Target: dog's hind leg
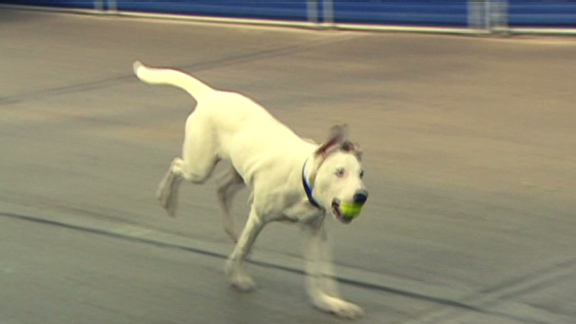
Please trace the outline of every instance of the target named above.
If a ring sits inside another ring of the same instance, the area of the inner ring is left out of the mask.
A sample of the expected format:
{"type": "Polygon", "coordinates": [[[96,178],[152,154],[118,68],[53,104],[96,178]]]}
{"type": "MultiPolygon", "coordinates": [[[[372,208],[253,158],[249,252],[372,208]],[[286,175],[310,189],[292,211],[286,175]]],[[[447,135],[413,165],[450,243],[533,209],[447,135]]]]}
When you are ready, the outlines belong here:
{"type": "Polygon", "coordinates": [[[175,171],[176,167],[175,166],[182,163],[182,160],[177,156],[173,161],[168,171],[160,183],[157,190],[156,195],[159,200],[162,207],[167,211],[169,215],[174,216],[177,207],[177,203],[178,191],[180,183],[183,178],[179,173],[175,171]]]}
{"type": "Polygon", "coordinates": [[[222,211],[222,218],[223,226],[225,231],[235,243],[237,243],[239,234],[236,229],[235,220],[231,212],[231,206],[234,195],[245,186],[242,178],[232,166],[225,174],[223,178],[218,181],[219,185],[217,191],[218,201],[222,211]]]}
{"type": "Polygon", "coordinates": [[[242,291],[248,291],[253,289],[255,285],[254,280],[246,273],[244,266],[244,261],[249,253],[257,237],[266,223],[256,212],[254,206],[252,206],[246,225],[241,234],[233,252],[229,257],[225,269],[230,281],[233,286],[242,291]]]}
{"type": "Polygon", "coordinates": [[[215,165],[218,161],[215,157],[205,169],[208,171],[195,172],[191,171],[189,166],[183,159],[176,157],[173,161],[168,171],[160,183],[156,193],[162,207],[172,216],[174,216],[177,207],[178,193],[181,181],[184,179],[199,184],[204,183],[211,173],[215,165]]]}
{"type": "Polygon", "coordinates": [[[167,211],[170,215],[174,215],[177,207],[178,190],[182,179],[190,181],[197,184],[203,184],[210,176],[219,159],[216,153],[216,148],[214,139],[210,131],[199,122],[193,122],[197,119],[195,112],[188,117],[186,128],[186,133],[182,153],[182,158],[177,157],[173,160],[169,170],[160,183],[157,192],[157,196],[161,204],[167,211]]]}

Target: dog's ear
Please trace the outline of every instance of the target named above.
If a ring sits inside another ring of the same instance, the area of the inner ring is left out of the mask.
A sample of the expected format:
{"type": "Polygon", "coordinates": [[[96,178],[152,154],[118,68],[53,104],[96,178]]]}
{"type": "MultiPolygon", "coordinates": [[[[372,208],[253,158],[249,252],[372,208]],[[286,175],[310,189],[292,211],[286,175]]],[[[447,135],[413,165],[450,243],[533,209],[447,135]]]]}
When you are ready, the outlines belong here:
{"type": "Polygon", "coordinates": [[[358,144],[348,140],[345,140],[341,145],[341,147],[342,151],[354,154],[357,158],[360,162],[361,161],[363,153],[363,152],[358,144]]]}
{"type": "Polygon", "coordinates": [[[333,126],[330,133],[329,139],[319,147],[316,151],[315,155],[320,158],[324,158],[333,150],[340,147],[346,140],[348,133],[348,128],[346,124],[338,125],[333,126]]]}

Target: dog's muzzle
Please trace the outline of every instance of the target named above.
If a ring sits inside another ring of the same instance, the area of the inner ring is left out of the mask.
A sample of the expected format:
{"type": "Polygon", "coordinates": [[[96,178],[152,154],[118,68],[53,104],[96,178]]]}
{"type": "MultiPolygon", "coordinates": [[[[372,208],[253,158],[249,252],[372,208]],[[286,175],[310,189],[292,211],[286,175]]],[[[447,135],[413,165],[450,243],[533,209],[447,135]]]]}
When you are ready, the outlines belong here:
{"type": "Polygon", "coordinates": [[[366,201],[368,197],[368,191],[364,189],[359,189],[355,194],[352,202],[341,202],[340,199],[336,198],[332,201],[332,211],[337,219],[343,223],[348,224],[350,223],[359,216],[366,201]]]}

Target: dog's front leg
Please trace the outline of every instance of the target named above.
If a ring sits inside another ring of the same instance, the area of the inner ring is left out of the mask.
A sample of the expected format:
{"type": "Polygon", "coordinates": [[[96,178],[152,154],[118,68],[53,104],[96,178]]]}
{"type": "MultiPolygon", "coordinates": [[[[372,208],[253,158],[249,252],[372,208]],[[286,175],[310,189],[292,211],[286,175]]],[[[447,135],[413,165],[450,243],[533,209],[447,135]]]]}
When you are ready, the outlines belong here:
{"type": "Polygon", "coordinates": [[[315,222],[303,224],[302,227],[305,238],[304,251],[306,262],[306,269],[307,275],[306,279],[307,291],[313,305],[321,310],[332,313],[340,317],[347,318],[355,318],[359,317],[363,314],[363,310],[358,306],[340,298],[338,286],[332,264],[329,244],[326,231],[324,227],[323,222],[320,220],[315,222]]]}
{"type": "Polygon", "coordinates": [[[228,277],[233,286],[242,291],[247,291],[252,290],[255,286],[253,279],[248,275],[244,267],[244,262],[251,250],[253,244],[261,230],[265,224],[256,212],[253,206],[252,207],[247,222],[239,238],[234,250],[228,259],[225,270],[228,277]]]}

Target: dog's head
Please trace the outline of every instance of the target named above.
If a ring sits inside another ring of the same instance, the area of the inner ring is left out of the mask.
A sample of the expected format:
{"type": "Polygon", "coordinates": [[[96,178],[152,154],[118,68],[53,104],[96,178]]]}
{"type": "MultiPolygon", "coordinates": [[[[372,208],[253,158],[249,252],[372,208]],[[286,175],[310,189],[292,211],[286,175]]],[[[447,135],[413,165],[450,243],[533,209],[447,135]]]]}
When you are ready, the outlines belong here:
{"type": "Polygon", "coordinates": [[[315,161],[314,194],[315,199],[324,207],[332,213],[334,217],[343,223],[348,224],[358,216],[368,197],[368,192],[365,187],[362,180],[364,173],[361,163],[362,153],[358,145],[348,140],[347,127],[343,125],[333,127],[329,139],[316,150],[314,155],[315,161]]]}

